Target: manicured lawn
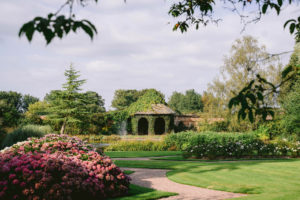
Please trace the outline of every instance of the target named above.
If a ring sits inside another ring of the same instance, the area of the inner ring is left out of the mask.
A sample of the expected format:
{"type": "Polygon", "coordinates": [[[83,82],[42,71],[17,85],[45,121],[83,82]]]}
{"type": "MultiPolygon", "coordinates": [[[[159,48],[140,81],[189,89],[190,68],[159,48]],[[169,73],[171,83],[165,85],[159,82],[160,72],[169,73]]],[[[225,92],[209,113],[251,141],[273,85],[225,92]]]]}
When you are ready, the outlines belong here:
{"type": "Polygon", "coordinates": [[[283,159],[285,158],[237,158],[230,158],[219,160],[221,159],[215,160],[200,159],[194,158],[184,158],[184,157],[179,155],[179,156],[162,157],[156,158],[151,158],[151,160],[163,160],[180,161],[191,161],[208,162],[212,162],[229,161],[245,161],[254,160],[252,161],[260,160],[264,161],[269,160],[287,160],[290,158],[283,159]]]}
{"type": "Polygon", "coordinates": [[[239,198],[239,199],[264,200],[280,200],[289,200],[300,199],[300,159],[291,159],[289,160],[271,160],[249,161],[217,162],[204,162],[160,161],[156,160],[148,161],[128,161],[124,160],[115,162],[118,166],[123,167],[159,168],[166,169],[171,169],[173,170],[167,173],[168,178],[176,182],[191,185],[218,190],[241,193],[245,193],[249,194],[248,196],[239,198]]]}
{"type": "Polygon", "coordinates": [[[179,151],[112,151],[108,152],[104,152],[104,154],[112,158],[129,158],[144,157],[169,156],[181,155],[181,152],[179,151]]]}
{"type": "Polygon", "coordinates": [[[149,188],[142,187],[137,185],[131,184],[130,187],[129,193],[126,197],[114,198],[110,200],[151,200],[158,199],[163,197],[167,197],[177,195],[176,193],[165,192],[156,190],[149,188]]]}
{"type": "Polygon", "coordinates": [[[131,140],[129,139],[138,140],[152,140],[150,139],[156,140],[160,140],[165,136],[161,135],[124,135],[126,136],[121,136],[122,139],[127,139],[131,140]]]}

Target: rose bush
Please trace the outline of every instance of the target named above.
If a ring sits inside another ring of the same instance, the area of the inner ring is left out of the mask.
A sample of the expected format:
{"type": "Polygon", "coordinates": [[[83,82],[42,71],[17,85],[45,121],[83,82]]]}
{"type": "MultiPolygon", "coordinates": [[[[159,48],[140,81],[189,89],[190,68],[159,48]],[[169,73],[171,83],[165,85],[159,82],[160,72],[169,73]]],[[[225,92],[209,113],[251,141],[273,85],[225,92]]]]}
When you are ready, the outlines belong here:
{"type": "Polygon", "coordinates": [[[93,151],[92,147],[86,144],[77,138],[64,135],[57,135],[51,134],[39,139],[31,139],[17,144],[9,148],[2,150],[0,154],[0,199],[32,199],[36,200],[43,199],[102,199],[108,197],[112,197],[125,195],[128,190],[130,178],[123,173],[117,166],[113,164],[110,158],[93,151]]]}

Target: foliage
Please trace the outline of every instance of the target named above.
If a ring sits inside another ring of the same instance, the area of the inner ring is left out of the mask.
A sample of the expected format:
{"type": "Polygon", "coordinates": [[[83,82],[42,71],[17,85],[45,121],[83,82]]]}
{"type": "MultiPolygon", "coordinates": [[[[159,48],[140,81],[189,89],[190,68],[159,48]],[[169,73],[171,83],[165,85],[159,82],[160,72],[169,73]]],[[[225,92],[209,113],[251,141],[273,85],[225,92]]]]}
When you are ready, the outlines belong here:
{"type": "Polygon", "coordinates": [[[295,36],[295,40],[296,42],[300,42],[300,17],[296,18],[298,19],[291,19],[285,22],[284,27],[285,29],[288,24],[289,26],[289,28],[290,34],[294,34],[295,36]]]}
{"type": "Polygon", "coordinates": [[[76,137],[80,138],[82,140],[87,142],[88,143],[113,143],[121,140],[121,137],[118,135],[111,135],[107,136],[103,135],[73,135],[76,137]]]}
{"type": "Polygon", "coordinates": [[[26,112],[31,104],[33,104],[39,101],[39,98],[31,96],[32,95],[27,94],[25,95],[23,95],[22,100],[22,104],[23,104],[22,106],[23,112],[26,112]]]}
{"type": "Polygon", "coordinates": [[[173,144],[180,150],[184,152],[186,157],[209,158],[209,159],[218,158],[228,158],[232,157],[236,158],[247,157],[267,157],[290,156],[300,156],[300,143],[298,142],[295,143],[281,140],[277,141],[269,141],[265,142],[259,139],[256,134],[250,133],[224,133],[204,132],[200,133],[192,132],[183,132],[181,133],[177,133],[166,137],[166,144],[168,145],[173,144]]]}
{"type": "Polygon", "coordinates": [[[133,103],[129,106],[128,111],[129,115],[132,115],[137,112],[147,111],[153,108],[150,106],[153,104],[166,104],[165,100],[164,99],[164,95],[160,92],[154,89],[148,89],[143,96],[140,97],[137,101],[133,103]]]}
{"type": "Polygon", "coordinates": [[[210,114],[208,115],[215,116],[222,116],[224,109],[221,105],[222,100],[219,98],[215,97],[215,96],[212,92],[204,91],[202,96],[203,108],[203,113],[210,114]]]}
{"type": "Polygon", "coordinates": [[[281,84],[279,93],[279,97],[281,101],[281,105],[283,103],[285,96],[287,96],[289,92],[291,92],[292,91],[294,86],[296,83],[300,78],[299,68],[297,74],[297,66],[299,66],[300,64],[300,42],[299,42],[295,44],[294,51],[291,56],[289,62],[285,67],[282,72],[282,76],[285,77],[286,77],[286,81],[285,81],[281,84]]]}
{"type": "Polygon", "coordinates": [[[3,142],[3,141],[5,138],[7,134],[5,130],[3,129],[1,125],[0,126],[0,150],[3,142]]]}
{"type": "Polygon", "coordinates": [[[286,136],[286,131],[282,123],[282,120],[275,120],[273,121],[267,121],[264,123],[260,124],[258,128],[255,132],[257,132],[260,138],[260,139],[265,140],[271,140],[276,138],[277,137],[286,136]]]}
{"type": "Polygon", "coordinates": [[[21,118],[22,112],[22,96],[20,93],[9,91],[10,92],[0,91],[0,118],[3,127],[11,127],[16,126],[21,118]]]}
{"type": "Polygon", "coordinates": [[[86,108],[88,112],[92,113],[105,112],[104,103],[104,99],[96,92],[92,91],[88,91],[84,93],[83,94],[84,98],[83,100],[86,105],[86,108]]]}
{"type": "MultiPolygon", "coordinates": [[[[30,43],[32,39],[35,31],[43,34],[44,37],[48,45],[52,40],[53,38],[57,37],[61,39],[72,31],[76,33],[77,30],[81,28],[92,40],[95,34],[97,34],[97,30],[95,26],[88,20],[75,20],[75,16],[73,13],[74,0],[67,0],[62,6],[56,13],[49,13],[47,17],[36,17],[32,20],[26,23],[20,28],[19,33],[19,37],[25,35],[30,43]],[[69,18],[64,15],[58,15],[59,13],[65,6],[69,6],[69,18]]],[[[78,1],[83,7],[87,1],[87,0],[80,0],[78,1]]],[[[98,0],[93,0],[96,2],[98,0]]]]}
{"type": "Polygon", "coordinates": [[[128,116],[129,116],[127,110],[127,109],[123,110],[111,111],[105,113],[105,124],[102,129],[101,133],[104,134],[117,134],[121,127],[121,122],[127,120],[128,116]]]}
{"type": "Polygon", "coordinates": [[[210,123],[206,121],[202,122],[200,122],[198,126],[199,126],[198,131],[207,131],[220,132],[224,132],[229,131],[229,126],[230,122],[229,120],[226,120],[222,121],[217,121],[210,123]]]}
{"type": "Polygon", "coordinates": [[[107,151],[164,151],[168,149],[168,148],[164,142],[162,141],[144,140],[146,141],[129,141],[121,140],[110,145],[104,150],[107,151]]]}
{"type": "Polygon", "coordinates": [[[185,145],[189,140],[190,136],[191,138],[192,136],[191,132],[186,131],[184,132],[183,132],[172,134],[167,135],[164,139],[164,141],[168,147],[175,147],[176,150],[183,150],[185,145]]]}
{"type": "Polygon", "coordinates": [[[45,118],[43,121],[43,116],[47,115],[48,114],[47,111],[51,105],[44,101],[39,101],[29,105],[28,109],[25,113],[25,121],[28,123],[37,124],[41,125],[45,123],[45,118]]]}
{"type": "Polygon", "coordinates": [[[39,138],[49,133],[51,133],[52,130],[50,126],[44,126],[30,125],[26,125],[19,128],[8,134],[7,135],[3,141],[1,145],[2,148],[6,147],[11,146],[16,143],[19,142],[27,140],[27,138],[33,137],[37,137],[39,138]]]}
{"type": "Polygon", "coordinates": [[[176,124],[174,124],[174,131],[175,133],[180,132],[191,130],[192,130],[196,131],[198,127],[195,127],[192,123],[190,126],[186,126],[183,122],[179,122],[176,126],[176,124]]]}
{"type": "Polygon", "coordinates": [[[65,130],[66,126],[72,123],[81,123],[81,117],[83,117],[85,113],[84,106],[82,99],[83,95],[79,93],[81,87],[85,80],[79,80],[79,72],[74,69],[71,65],[65,72],[65,77],[66,75],[67,82],[63,84],[63,90],[55,94],[54,100],[49,102],[51,106],[48,110],[49,114],[47,116],[48,120],[52,121],[52,122],[61,124],[61,129],[60,133],[63,134],[65,130]]]}
{"type": "Polygon", "coordinates": [[[65,71],[65,74],[67,81],[63,86],[63,90],[55,90],[46,95],[45,101],[50,104],[49,108],[47,110],[47,114],[46,119],[55,127],[53,128],[57,130],[60,125],[60,132],[63,133],[66,131],[73,134],[78,133],[91,133],[98,134],[101,130],[105,123],[105,118],[104,114],[102,114],[105,110],[104,105],[104,101],[101,96],[96,93],[92,91],[88,91],[84,93],[81,93],[81,87],[85,80],[79,80],[79,72],[75,70],[71,65],[70,68],[65,71]]]}
{"type": "Polygon", "coordinates": [[[258,121],[258,120],[253,123],[249,123],[249,121],[240,119],[238,119],[238,116],[229,114],[224,115],[224,118],[219,118],[218,120],[214,120],[210,121],[210,119],[206,117],[204,117],[205,120],[199,123],[197,129],[199,132],[204,131],[223,132],[245,132],[255,130],[257,129],[258,125],[262,123],[263,122],[258,121]]]}
{"type": "MultiPolygon", "coordinates": [[[[214,7],[215,1],[208,0],[204,1],[192,0],[181,0],[175,2],[171,7],[169,13],[171,15],[175,18],[183,19],[175,24],[173,28],[174,31],[179,29],[182,32],[186,32],[192,24],[197,30],[202,23],[205,26],[210,23],[217,23],[221,20],[214,17],[214,7]]],[[[278,16],[280,14],[283,4],[283,0],[278,0],[263,1],[259,0],[255,1],[249,1],[234,0],[230,1],[223,1],[224,7],[228,8],[228,3],[232,6],[231,10],[239,15],[242,23],[246,25],[249,23],[258,22],[261,18],[262,15],[266,14],[268,10],[275,10],[278,16]],[[253,4],[256,4],[257,10],[251,12],[246,8],[253,7],[253,4]],[[249,20],[249,16],[249,15],[253,15],[254,12],[254,18],[249,20]],[[250,12],[248,14],[244,13],[246,11],[250,12]],[[244,21],[248,20],[250,21],[244,21]]],[[[300,18],[296,19],[289,19],[284,25],[285,28],[289,23],[289,29],[291,34],[295,34],[296,40],[299,40],[300,22],[300,18]]],[[[295,2],[291,0],[287,0],[289,5],[295,2]]]]}
{"type": "Polygon", "coordinates": [[[0,154],[0,194],[2,198],[9,199],[13,199],[17,198],[24,199],[41,199],[45,198],[50,199],[80,199],[84,198],[93,199],[102,199],[108,197],[113,197],[126,194],[128,190],[130,178],[125,175],[108,157],[102,156],[92,150],[90,146],[78,139],[69,137],[65,135],[48,135],[40,139],[33,139],[17,144],[10,148],[3,150],[0,154]]]}
{"type": "MultiPolygon", "coordinates": [[[[247,113],[251,122],[254,122],[254,115],[263,115],[264,120],[268,114],[273,114],[271,108],[277,104],[277,99],[263,91],[261,83],[262,84],[266,85],[263,87],[272,89],[272,84],[277,84],[280,80],[281,65],[277,57],[270,58],[265,46],[260,46],[255,38],[248,36],[244,36],[243,38],[235,41],[231,48],[230,55],[225,57],[221,72],[221,77],[214,80],[213,84],[209,84],[209,90],[220,100],[219,105],[224,110],[229,101],[229,108],[232,108],[233,105],[238,106],[239,110],[238,114],[239,118],[245,119],[247,113]],[[247,93],[248,89],[247,85],[250,81],[249,87],[257,87],[258,91],[254,94],[247,93]],[[272,81],[267,83],[264,78],[257,80],[252,80],[259,74],[272,81]],[[265,95],[265,100],[261,97],[265,95]],[[257,108],[255,113],[254,108],[257,108]],[[237,105],[242,104],[241,107],[237,105]]],[[[237,109],[232,109],[231,112],[236,113],[237,109]]]]}
{"type": "Polygon", "coordinates": [[[228,105],[230,109],[234,106],[239,106],[239,117],[245,119],[248,114],[249,121],[253,122],[255,117],[256,116],[262,116],[263,120],[265,120],[269,114],[274,118],[274,111],[270,104],[266,104],[266,100],[272,95],[275,100],[280,92],[280,96],[281,101],[288,92],[293,86],[297,79],[299,79],[300,70],[299,57],[299,44],[296,44],[294,53],[291,58],[290,62],[284,69],[281,73],[281,80],[276,84],[266,77],[261,76],[258,72],[255,77],[251,80],[248,83],[244,88],[242,88],[238,94],[230,100],[228,105]]]}
{"type": "Polygon", "coordinates": [[[283,125],[287,131],[288,133],[292,133],[298,135],[299,138],[300,134],[300,78],[295,84],[292,91],[289,92],[283,103],[283,107],[285,111],[285,113],[283,121],[283,125]]]}
{"type": "MultiPolygon", "coordinates": [[[[131,104],[135,102],[146,93],[149,91],[156,91],[155,89],[151,89],[135,90],[124,90],[120,89],[115,91],[113,100],[112,101],[112,107],[116,108],[118,110],[123,110],[128,108],[131,104]]],[[[160,93],[159,91],[156,92],[160,93]]]]}
{"type": "Polygon", "coordinates": [[[184,98],[184,94],[180,93],[175,91],[176,92],[173,92],[168,102],[168,104],[170,107],[171,108],[175,111],[180,113],[180,110],[183,110],[184,104],[183,100],[184,98]]]}
{"type": "Polygon", "coordinates": [[[23,95],[19,93],[11,91],[8,92],[4,91],[0,91],[0,117],[1,125],[4,127],[13,127],[18,125],[21,121],[23,114],[23,113],[27,111],[29,105],[39,100],[37,98],[30,95],[23,95]]]}
{"type": "Polygon", "coordinates": [[[112,107],[116,108],[118,110],[122,110],[128,108],[132,103],[136,102],[141,95],[141,92],[140,92],[136,90],[123,90],[119,89],[121,90],[116,90],[114,94],[114,97],[112,101],[112,107]]]}
{"type": "MultiPolygon", "coordinates": [[[[89,133],[90,134],[97,134],[101,133],[103,126],[104,128],[105,120],[105,116],[104,99],[97,93],[93,91],[88,91],[82,94],[82,101],[84,105],[85,108],[83,109],[85,113],[80,117],[81,123],[75,128],[79,128],[81,132],[85,133],[85,134],[89,133]]],[[[75,131],[70,130],[74,133],[75,131]]]]}
{"type": "Polygon", "coordinates": [[[193,89],[185,91],[185,94],[174,92],[173,93],[168,102],[168,105],[174,110],[181,113],[187,113],[203,111],[203,106],[202,97],[200,94],[196,93],[194,89],[193,89]]]}

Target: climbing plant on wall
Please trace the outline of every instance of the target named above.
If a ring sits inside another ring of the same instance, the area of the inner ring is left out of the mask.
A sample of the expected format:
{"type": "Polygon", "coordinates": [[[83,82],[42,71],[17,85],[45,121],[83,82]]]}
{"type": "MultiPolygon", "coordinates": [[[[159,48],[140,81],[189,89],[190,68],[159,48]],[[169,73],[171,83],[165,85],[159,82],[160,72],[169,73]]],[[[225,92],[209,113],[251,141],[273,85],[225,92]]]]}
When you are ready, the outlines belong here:
{"type": "Polygon", "coordinates": [[[149,89],[147,92],[134,103],[129,106],[128,111],[129,115],[133,115],[137,112],[142,112],[146,111],[151,110],[152,107],[150,106],[153,104],[166,104],[164,97],[164,95],[160,92],[154,89],[149,89]]]}

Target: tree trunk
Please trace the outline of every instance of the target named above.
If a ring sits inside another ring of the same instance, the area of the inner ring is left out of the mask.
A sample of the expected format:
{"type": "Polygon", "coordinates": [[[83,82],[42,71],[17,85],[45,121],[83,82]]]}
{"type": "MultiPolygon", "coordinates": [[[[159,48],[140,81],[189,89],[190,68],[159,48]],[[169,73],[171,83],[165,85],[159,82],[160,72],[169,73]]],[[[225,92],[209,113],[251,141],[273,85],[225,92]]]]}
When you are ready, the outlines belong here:
{"type": "Polygon", "coordinates": [[[60,131],[60,134],[64,134],[66,123],[66,118],[63,122],[63,124],[60,131]]]}

